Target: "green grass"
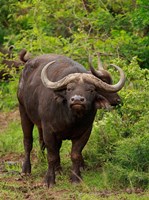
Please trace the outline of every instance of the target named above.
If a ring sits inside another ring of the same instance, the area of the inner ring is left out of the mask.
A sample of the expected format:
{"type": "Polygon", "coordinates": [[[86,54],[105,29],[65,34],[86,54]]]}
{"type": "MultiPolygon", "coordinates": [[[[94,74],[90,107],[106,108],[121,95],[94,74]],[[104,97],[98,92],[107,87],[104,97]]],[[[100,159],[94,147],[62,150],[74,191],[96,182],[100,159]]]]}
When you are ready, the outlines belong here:
{"type": "MultiPolygon", "coordinates": [[[[115,186],[109,183],[107,173],[104,169],[104,167],[90,167],[91,163],[82,173],[83,181],[80,185],[74,185],[70,183],[69,178],[71,167],[70,155],[71,143],[70,141],[64,141],[61,150],[61,156],[63,171],[64,172],[56,177],[56,185],[52,188],[48,189],[48,188],[42,186],[43,179],[47,168],[47,164],[46,160],[41,156],[38,141],[38,136],[37,129],[35,129],[34,134],[34,142],[32,156],[32,174],[30,177],[26,177],[22,178],[20,175],[24,152],[22,138],[22,132],[20,124],[17,120],[14,122],[9,124],[8,128],[3,131],[1,129],[0,136],[1,137],[0,144],[0,158],[1,167],[3,167],[4,171],[0,170],[0,199],[4,200],[6,199],[10,199],[14,200],[17,199],[21,200],[29,198],[38,200],[43,199],[69,200],[73,199],[80,200],[91,200],[104,199],[113,200],[117,199],[140,200],[147,200],[149,197],[147,191],[139,192],[139,194],[135,193],[135,188],[131,187],[125,192],[126,189],[119,188],[119,185],[115,186]]],[[[90,160],[87,161],[90,162],[90,160]]]]}

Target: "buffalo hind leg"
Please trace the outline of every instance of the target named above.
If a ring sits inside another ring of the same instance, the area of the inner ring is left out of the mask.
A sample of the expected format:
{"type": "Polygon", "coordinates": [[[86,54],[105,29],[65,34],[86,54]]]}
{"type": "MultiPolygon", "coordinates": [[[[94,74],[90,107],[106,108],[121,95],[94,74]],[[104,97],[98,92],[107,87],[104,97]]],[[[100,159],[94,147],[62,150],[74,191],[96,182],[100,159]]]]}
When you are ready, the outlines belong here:
{"type": "Polygon", "coordinates": [[[21,124],[23,132],[23,140],[25,152],[25,157],[22,168],[22,174],[30,174],[31,172],[31,168],[30,155],[32,148],[33,138],[32,133],[34,125],[30,120],[27,115],[25,111],[25,110],[21,104],[19,107],[21,119],[21,124]]]}
{"type": "Polygon", "coordinates": [[[82,155],[82,151],[88,140],[91,132],[91,127],[85,132],[84,133],[81,138],[73,140],[72,141],[71,159],[72,161],[72,168],[71,179],[72,183],[77,183],[81,182],[82,178],[81,177],[81,173],[80,168],[82,168],[84,164],[84,161],[82,155]]]}

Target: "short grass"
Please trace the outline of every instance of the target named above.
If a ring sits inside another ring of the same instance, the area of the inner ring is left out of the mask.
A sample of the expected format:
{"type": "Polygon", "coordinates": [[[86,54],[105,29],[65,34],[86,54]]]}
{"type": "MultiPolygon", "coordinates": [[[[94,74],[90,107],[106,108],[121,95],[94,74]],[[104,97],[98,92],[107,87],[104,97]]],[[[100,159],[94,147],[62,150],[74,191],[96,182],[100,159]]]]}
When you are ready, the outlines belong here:
{"type": "Polygon", "coordinates": [[[63,171],[62,174],[57,175],[56,180],[56,185],[52,188],[48,188],[42,185],[43,180],[47,167],[47,163],[45,158],[41,155],[38,142],[38,136],[37,129],[35,129],[34,134],[34,145],[32,155],[32,175],[28,177],[22,177],[20,175],[24,152],[22,138],[22,132],[19,120],[17,120],[13,122],[10,122],[7,128],[0,130],[0,192],[0,200],[10,199],[14,200],[18,199],[21,200],[25,199],[38,200],[44,199],[57,200],[95,200],[100,199],[117,200],[145,200],[149,199],[149,195],[147,191],[142,191],[140,190],[134,191],[134,188],[130,188],[122,189],[118,186],[114,188],[109,184],[107,180],[106,173],[102,168],[98,167],[87,167],[82,173],[83,178],[83,182],[78,185],[74,185],[70,183],[69,178],[70,171],[71,167],[70,155],[71,141],[64,141],[61,150],[61,155],[63,171]]]}

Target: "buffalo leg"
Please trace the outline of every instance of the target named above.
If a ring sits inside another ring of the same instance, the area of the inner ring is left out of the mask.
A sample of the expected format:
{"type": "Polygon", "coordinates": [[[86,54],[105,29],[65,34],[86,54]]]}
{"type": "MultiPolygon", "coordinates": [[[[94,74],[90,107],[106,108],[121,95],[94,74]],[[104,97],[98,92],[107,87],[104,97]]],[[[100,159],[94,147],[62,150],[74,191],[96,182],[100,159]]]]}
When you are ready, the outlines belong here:
{"type": "Polygon", "coordinates": [[[88,140],[91,132],[91,128],[89,128],[82,136],[82,137],[76,140],[77,139],[72,140],[72,148],[71,152],[72,168],[71,181],[74,183],[78,183],[82,180],[81,175],[80,169],[82,166],[84,162],[82,155],[82,151],[88,140]]]}
{"type": "Polygon", "coordinates": [[[57,142],[57,157],[58,155],[57,160],[55,166],[55,170],[59,173],[61,173],[62,169],[60,162],[60,150],[62,143],[61,139],[60,141],[59,139],[57,142]]]}
{"type": "Polygon", "coordinates": [[[31,169],[30,154],[32,149],[33,139],[32,133],[34,125],[30,120],[27,115],[23,107],[23,106],[20,105],[19,108],[20,110],[21,122],[23,133],[23,140],[25,152],[25,157],[22,168],[22,173],[26,174],[30,174],[31,173],[31,169]]]}
{"type": "MultiPolygon", "coordinates": [[[[43,133],[42,128],[39,128],[38,126],[39,138],[40,148],[43,155],[44,156],[45,156],[44,153],[45,147],[45,143],[43,137],[43,133]]],[[[55,170],[60,173],[62,169],[60,163],[60,155],[59,158],[57,160],[55,170]]],[[[61,147],[62,143],[62,141],[61,140],[57,141],[57,143],[58,154],[59,156],[59,151],[61,147]]]]}
{"type": "Polygon", "coordinates": [[[55,134],[53,134],[49,133],[49,129],[48,128],[46,132],[44,129],[43,133],[44,141],[46,146],[47,152],[48,168],[45,178],[45,183],[46,183],[48,187],[52,187],[55,183],[55,174],[56,166],[59,165],[60,165],[60,161],[59,150],[61,145],[62,144],[58,142],[55,136],[55,134]]]}

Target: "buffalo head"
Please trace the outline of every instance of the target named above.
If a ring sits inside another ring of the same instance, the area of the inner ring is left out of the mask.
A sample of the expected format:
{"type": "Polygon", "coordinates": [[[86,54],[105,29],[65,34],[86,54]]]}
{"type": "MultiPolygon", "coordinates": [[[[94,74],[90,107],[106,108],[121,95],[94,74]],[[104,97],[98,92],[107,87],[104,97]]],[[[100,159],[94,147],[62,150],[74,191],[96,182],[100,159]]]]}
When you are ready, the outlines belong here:
{"type": "Polygon", "coordinates": [[[70,74],[67,76],[56,82],[53,82],[49,80],[46,72],[49,66],[54,64],[56,62],[54,61],[53,61],[49,63],[43,68],[41,75],[41,79],[46,88],[50,88],[55,91],[64,90],[66,95],[65,97],[67,101],[68,105],[71,110],[77,114],[82,114],[88,110],[90,110],[94,103],[94,108],[96,109],[109,107],[109,105],[118,105],[120,102],[120,98],[118,94],[116,93],[124,86],[125,78],[124,74],[122,70],[122,69],[115,65],[111,65],[113,66],[119,71],[120,75],[120,79],[118,83],[114,85],[112,85],[112,79],[109,73],[105,70],[100,71],[98,72],[93,68],[91,66],[91,70],[92,74],[84,73],[76,73],[70,74]]]}

